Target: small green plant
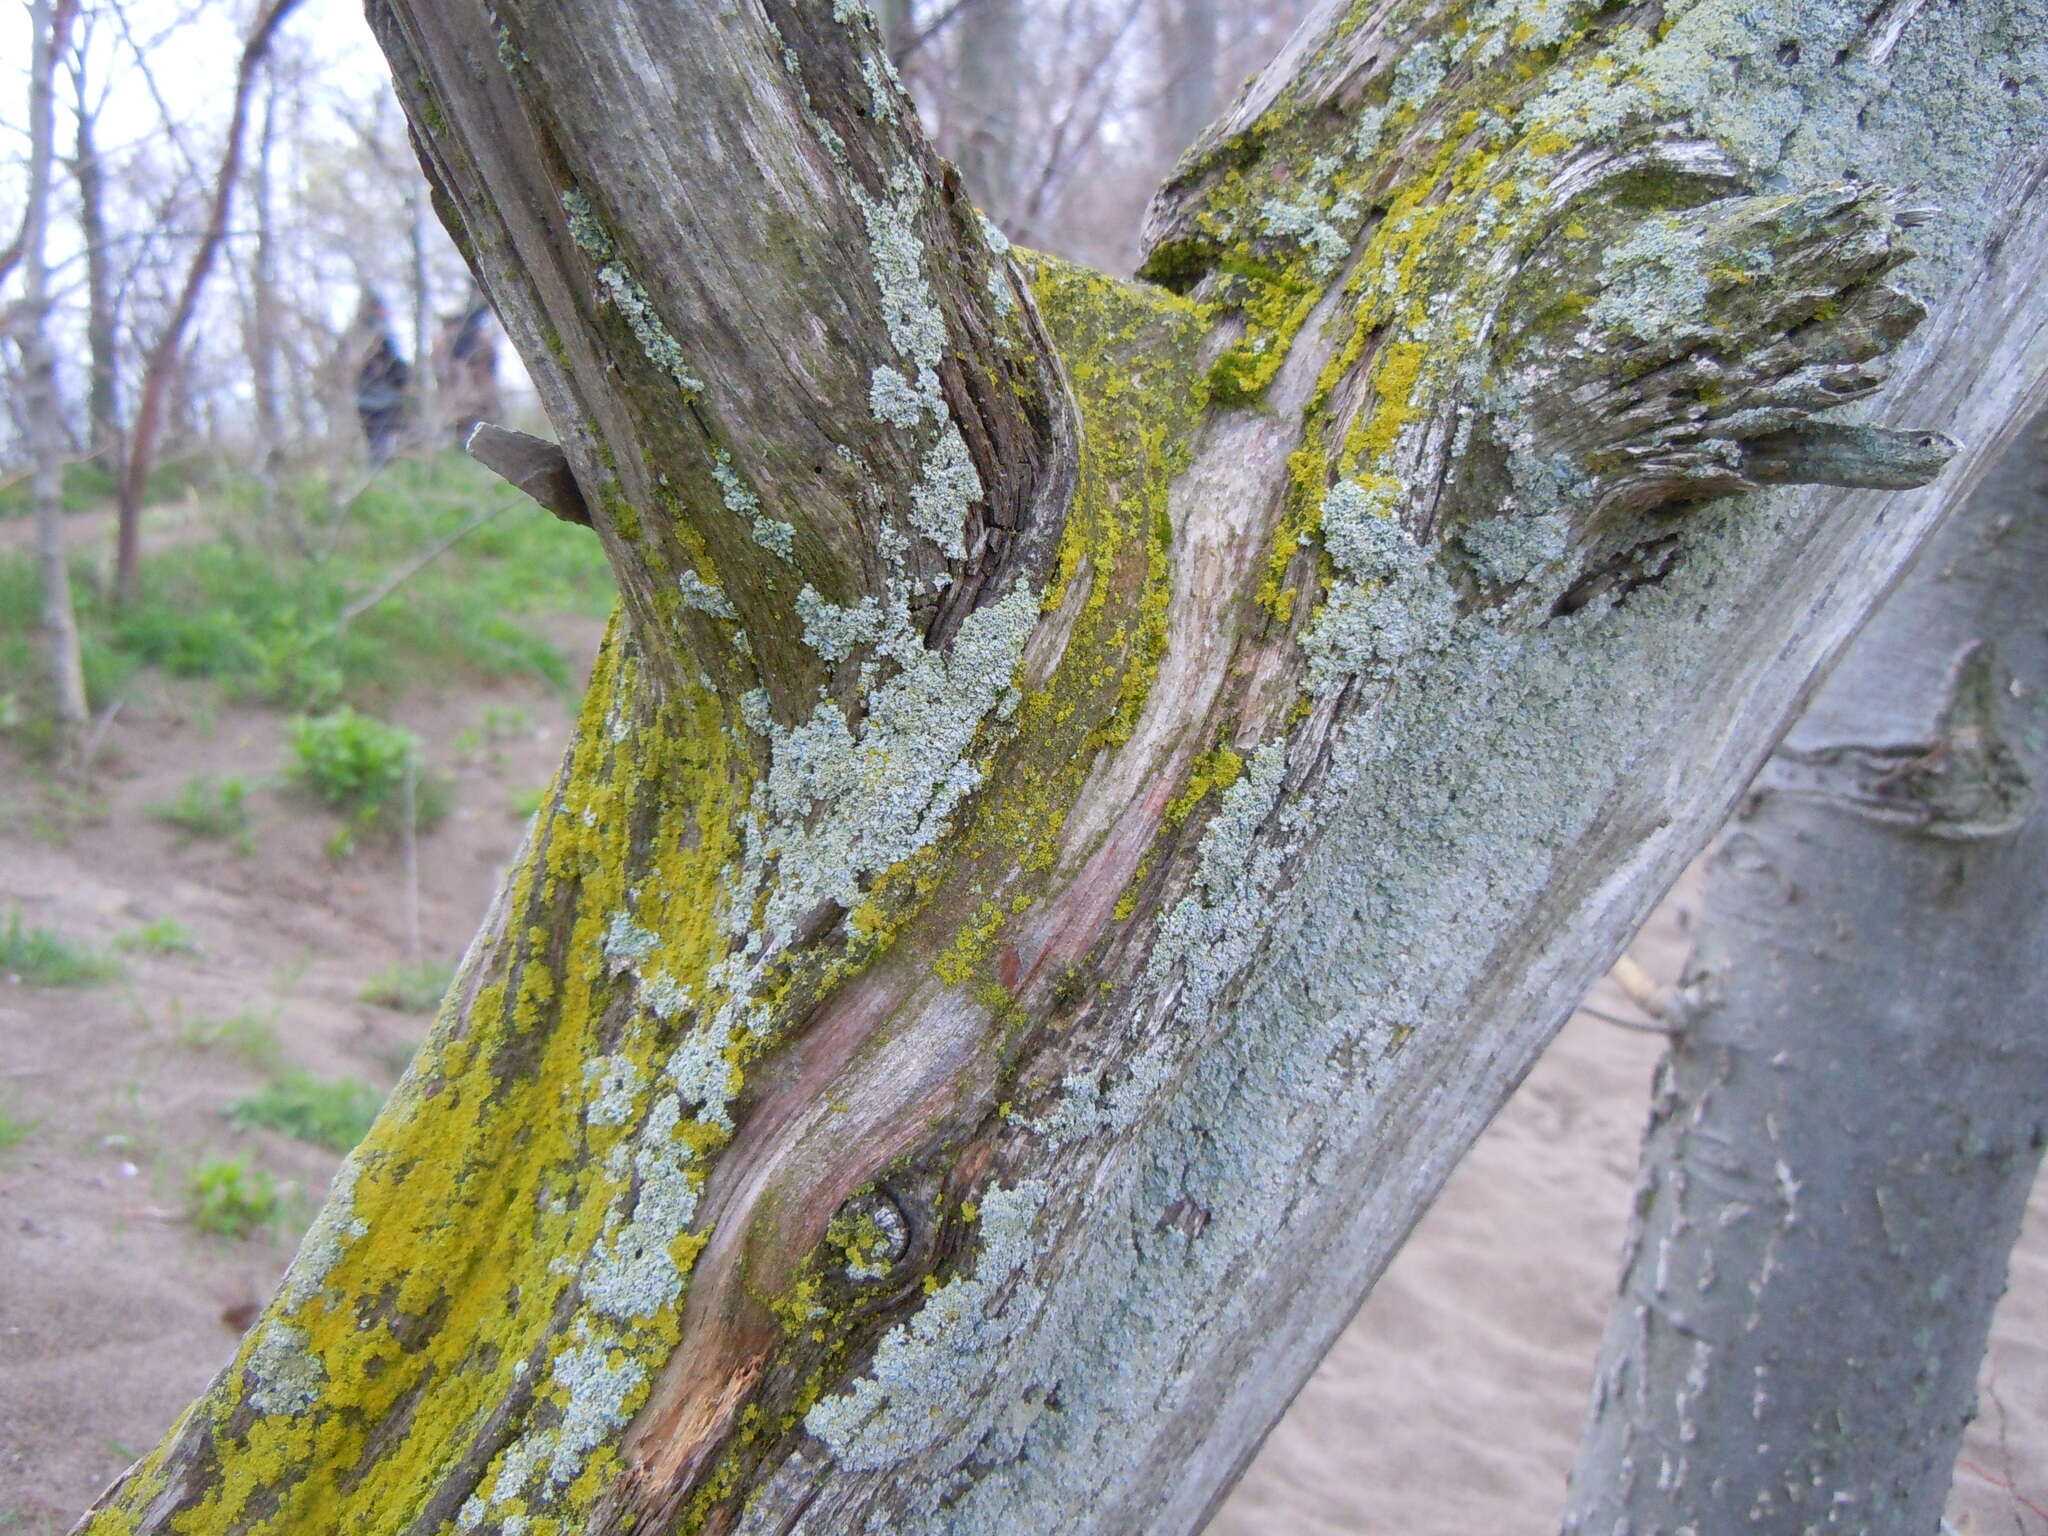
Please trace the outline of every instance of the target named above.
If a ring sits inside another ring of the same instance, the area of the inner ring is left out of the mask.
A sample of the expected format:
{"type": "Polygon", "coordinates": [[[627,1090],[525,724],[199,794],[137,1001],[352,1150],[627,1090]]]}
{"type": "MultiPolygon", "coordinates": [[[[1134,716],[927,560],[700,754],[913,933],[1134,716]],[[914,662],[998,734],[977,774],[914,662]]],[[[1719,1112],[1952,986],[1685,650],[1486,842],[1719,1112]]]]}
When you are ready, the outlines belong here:
{"type": "Polygon", "coordinates": [[[200,952],[200,947],[190,930],[175,917],[163,917],[119,936],[114,941],[114,947],[124,952],[140,951],[161,955],[181,954],[192,955],[200,952]]]}
{"type": "Polygon", "coordinates": [[[449,964],[429,961],[413,965],[400,964],[385,968],[372,977],[359,994],[361,1001],[404,1012],[417,1013],[429,1012],[437,1008],[453,977],[454,967],[449,964]]]}
{"type": "Polygon", "coordinates": [[[522,821],[531,819],[546,799],[552,786],[514,793],[510,798],[510,809],[513,816],[522,821]]]}
{"type": "Polygon", "coordinates": [[[30,986],[59,986],[92,984],[115,979],[123,972],[119,962],[94,949],[47,929],[24,929],[19,909],[10,915],[5,931],[0,931],[0,975],[12,976],[30,986]]]}
{"type": "Polygon", "coordinates": [[[194,1167],[188,1177],[188,1194],[192,1203],[190,1218],[197,1230],[217,1235],[238,1238],[277,1220],[281,1207],[280,1193],[270,1173],[244,1158],[208,1157],[194,1167]]]}
{"type": "Polygon", "coordinates": [[[445,780],[424,770],[420,762],[418,738],[411,732],[345,707],[320,717],[299,716],[290,724],[291,778],[317,801],[349,816],[348,836],[329,840],[329,857],[344,857],[354,849],[357,833],[376,826],[390,832],[402,826],[407,778],[412,775],[414,826],[425,831],[445,817],[450,792],[445,780]]]}
{"type": "Polygon", "coordinates": [[[25,1140],[34,1130],[39,1122],[21,1120],[4,1110],[0,1110],[0,1154],[4,1154],[25,1140]]]}
{"type": "Polygon", "coordinates": [[[207,776],[189,777],[175,798],[152,804],[146,809],[151,817],[181,830],[180,845],[197,838],[232,842],[243,857],[253,853],[246,780],[232,776],[217,780],[207,776]]]}
{"type": "Polygon", "coordinates": [[[344,1153],[363,1137],[382,1105],[384,1095],[367,1083],[351,1078],[324,1080],[299,1071],[286,1072],[264,1089],[229,1106],[228,1116],[237,1129],[266,1128],[344,1153]]]}
{"type": "Polygon", "coordinates": [[[174,1023],[180,1043],[189,1049],[224,1052],[267,1074],[276,1073],[284,1059],[282,1047],[273,1020],[250,1011],[219,1019],[202,1018],[186,1019],[174,1005],[174,1023]]]}

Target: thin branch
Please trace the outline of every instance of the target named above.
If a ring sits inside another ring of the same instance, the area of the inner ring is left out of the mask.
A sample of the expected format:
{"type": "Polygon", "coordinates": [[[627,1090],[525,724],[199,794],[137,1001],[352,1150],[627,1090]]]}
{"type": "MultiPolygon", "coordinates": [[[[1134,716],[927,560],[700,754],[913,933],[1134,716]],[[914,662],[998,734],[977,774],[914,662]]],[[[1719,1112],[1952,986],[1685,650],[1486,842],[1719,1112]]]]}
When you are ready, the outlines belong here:
{"type": "Polygon", "coordinates": [[[521,503],[516,500],[509,500],[479,512],[460,527],[394,571],[368,593],[343,608],[336,621],[337,632],[389,596],[400,586],[472,532],[508,509],[521,503]]]}

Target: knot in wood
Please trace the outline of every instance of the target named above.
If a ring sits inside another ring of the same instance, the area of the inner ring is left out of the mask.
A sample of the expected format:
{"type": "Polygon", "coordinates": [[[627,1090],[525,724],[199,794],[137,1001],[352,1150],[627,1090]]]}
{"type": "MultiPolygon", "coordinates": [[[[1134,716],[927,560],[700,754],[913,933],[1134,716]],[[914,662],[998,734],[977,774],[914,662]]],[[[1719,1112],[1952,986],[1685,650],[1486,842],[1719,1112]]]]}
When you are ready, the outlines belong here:
{"type": "Polygon", "coordinates": [[[898,1203],[885,1191],[870,1188],[849,1198],[835,1214],[828,1226],[827,1239],[844,1257],[847,1277],[857,1282],[884,1279],[903,1261],[911,1245],[910,1223],[898,1203]]]}

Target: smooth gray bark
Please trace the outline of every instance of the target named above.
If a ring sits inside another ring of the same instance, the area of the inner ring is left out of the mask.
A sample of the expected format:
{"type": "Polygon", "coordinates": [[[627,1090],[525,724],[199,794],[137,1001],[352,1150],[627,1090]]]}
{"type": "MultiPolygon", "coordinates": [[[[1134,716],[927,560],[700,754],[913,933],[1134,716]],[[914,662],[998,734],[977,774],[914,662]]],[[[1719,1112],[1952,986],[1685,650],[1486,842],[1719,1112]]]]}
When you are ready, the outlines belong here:
{"type": "Polygon", "coordinates": [[[106,175],[97,141],[97,117],[101,106],[90,101],[82,48],[74,52],[71,65],[76,121],[75,153],[72,168],[79,195],[79,225],[87,276],[90,379],[88,402],[89,447],[92,454],[117,467],[120,459],[121,429],[118,392],[117,309],[112,251],[104,213],[106,175]]]}
{"type": "Polygon", "coordinates": [[[1161,137],[1168,154],[1176,156],[1191,145],[1217,112],[1220,81],[1219,0],[1166,0],[1158,7],[1162,32],[1160,67],[1166,84],[1161,104],[1161,137]]]}
{"type": "Polygon", "coordinates": [[[74,7],[63,0],[35,0],[30,11],[31,32],[29,186],[22,241],[23,294],[19,317],[24,426],[33,465],[31,485],[42,592],[42,632],[58,760],[71,767],[88,716],[79,645],[64,546],[62,476],[67,453],[54,348],[49,337],[51,297],[47,247],[54,162],[54,74],[74,7]]]}
{"type": "Polygon", "coordinates": [[[1024,7],[1020,0],[968,0],[956,24],[958,57],[954,80],[954,112],[963,129],[956,136],[957,158],[969,195],[1001,225],[1013,219],[1020,148],[1020,109],[1024,91],[1033,80],[1032,62],[1024,47],[1024,7]]]}
{"type": "Polygon", "coordinates": [[[2037,423],[1923,553],[1766,766],[1711,866],[1698,942],[1680,993],[1680,1033],[1661,1067],[1621,1294],[1612,1313],[1565,1529],[1588,1536],[1665,1531],[1933,1532],[1942,1515],[1987,1333],[2048,1129],[2048,832],[2036,789],[2048,772],[2048,642],[2039,600],[2048,576],[2048,440],[2037,423]]]}

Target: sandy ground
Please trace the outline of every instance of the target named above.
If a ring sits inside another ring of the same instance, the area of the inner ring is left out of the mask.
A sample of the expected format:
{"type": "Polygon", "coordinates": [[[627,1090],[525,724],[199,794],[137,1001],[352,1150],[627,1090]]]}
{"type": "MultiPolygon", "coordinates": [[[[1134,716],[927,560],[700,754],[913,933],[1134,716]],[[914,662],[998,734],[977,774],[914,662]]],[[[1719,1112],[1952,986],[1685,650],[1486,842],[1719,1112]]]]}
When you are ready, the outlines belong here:
{"type": "MultiPolygon", "coordinates": [[[[21,763],[0,756],[0,912],[101,944],[168,915],[197,936],[198,955],[129,955],[124,983],[50,991],[0,984],[0,1110],[34,1124],[28,1139],[0,1157],[0,1532],[62,1532],[109,1478],[150,1444],[227,1358],[254,1305],[269,1294],[336,1158],[269,1132],[236,1134],[221,1111],[265,1076],[228,1046],[203,1044],[209,1023],[248,1012],[272,1023],[291,1065],[390,1085],[426,1021],[359,1001],[362,983],[403,953],[398,855],[372,848],[337,866],[321,850],[334,823],[271,789],[256,795],[255,856],[180,839],[143,813],[196,773],[274,778],[283,757],[282,719],[166,689],[123,712],[103,748],[103,793],[90,800],[55,799],[21,763]],[[185,1177],[200,1157],[244,1153],[296,1187],[278,1231],[237,1241],[199,1235],[183,1218],[185,1177]]],[[[1211,1526],[1213,1536],[1537,1536],[1555,1531],[1602,1318],[1611,1291],[1658,1040],[1578,1015],[1477,1148],[1211,1526]]],[[[451,959],[467,941],[521,829],[511,803],[552,772],[568,722],[562,701],[535,687],[416,697],[396,715],[427,737],[430,760],[454,774],[456,813],[422,845],[422,932],[426,954],[451,959]]],[[[1986,1366],[1982,1416],[1969,1438],[1951,1512],[1957,1529],[1975,1536],[2048,1536],[2048,1195],[2039,1192],[1986,1366]]],[[[1657,977],[1675,976],[1686,945],[1682,891],[1636,943],[1635,957],[1657,977]]],[[[1614,1012],[1628,1008],[1609,982],[1600,1001],[1614,1012]]]]}

